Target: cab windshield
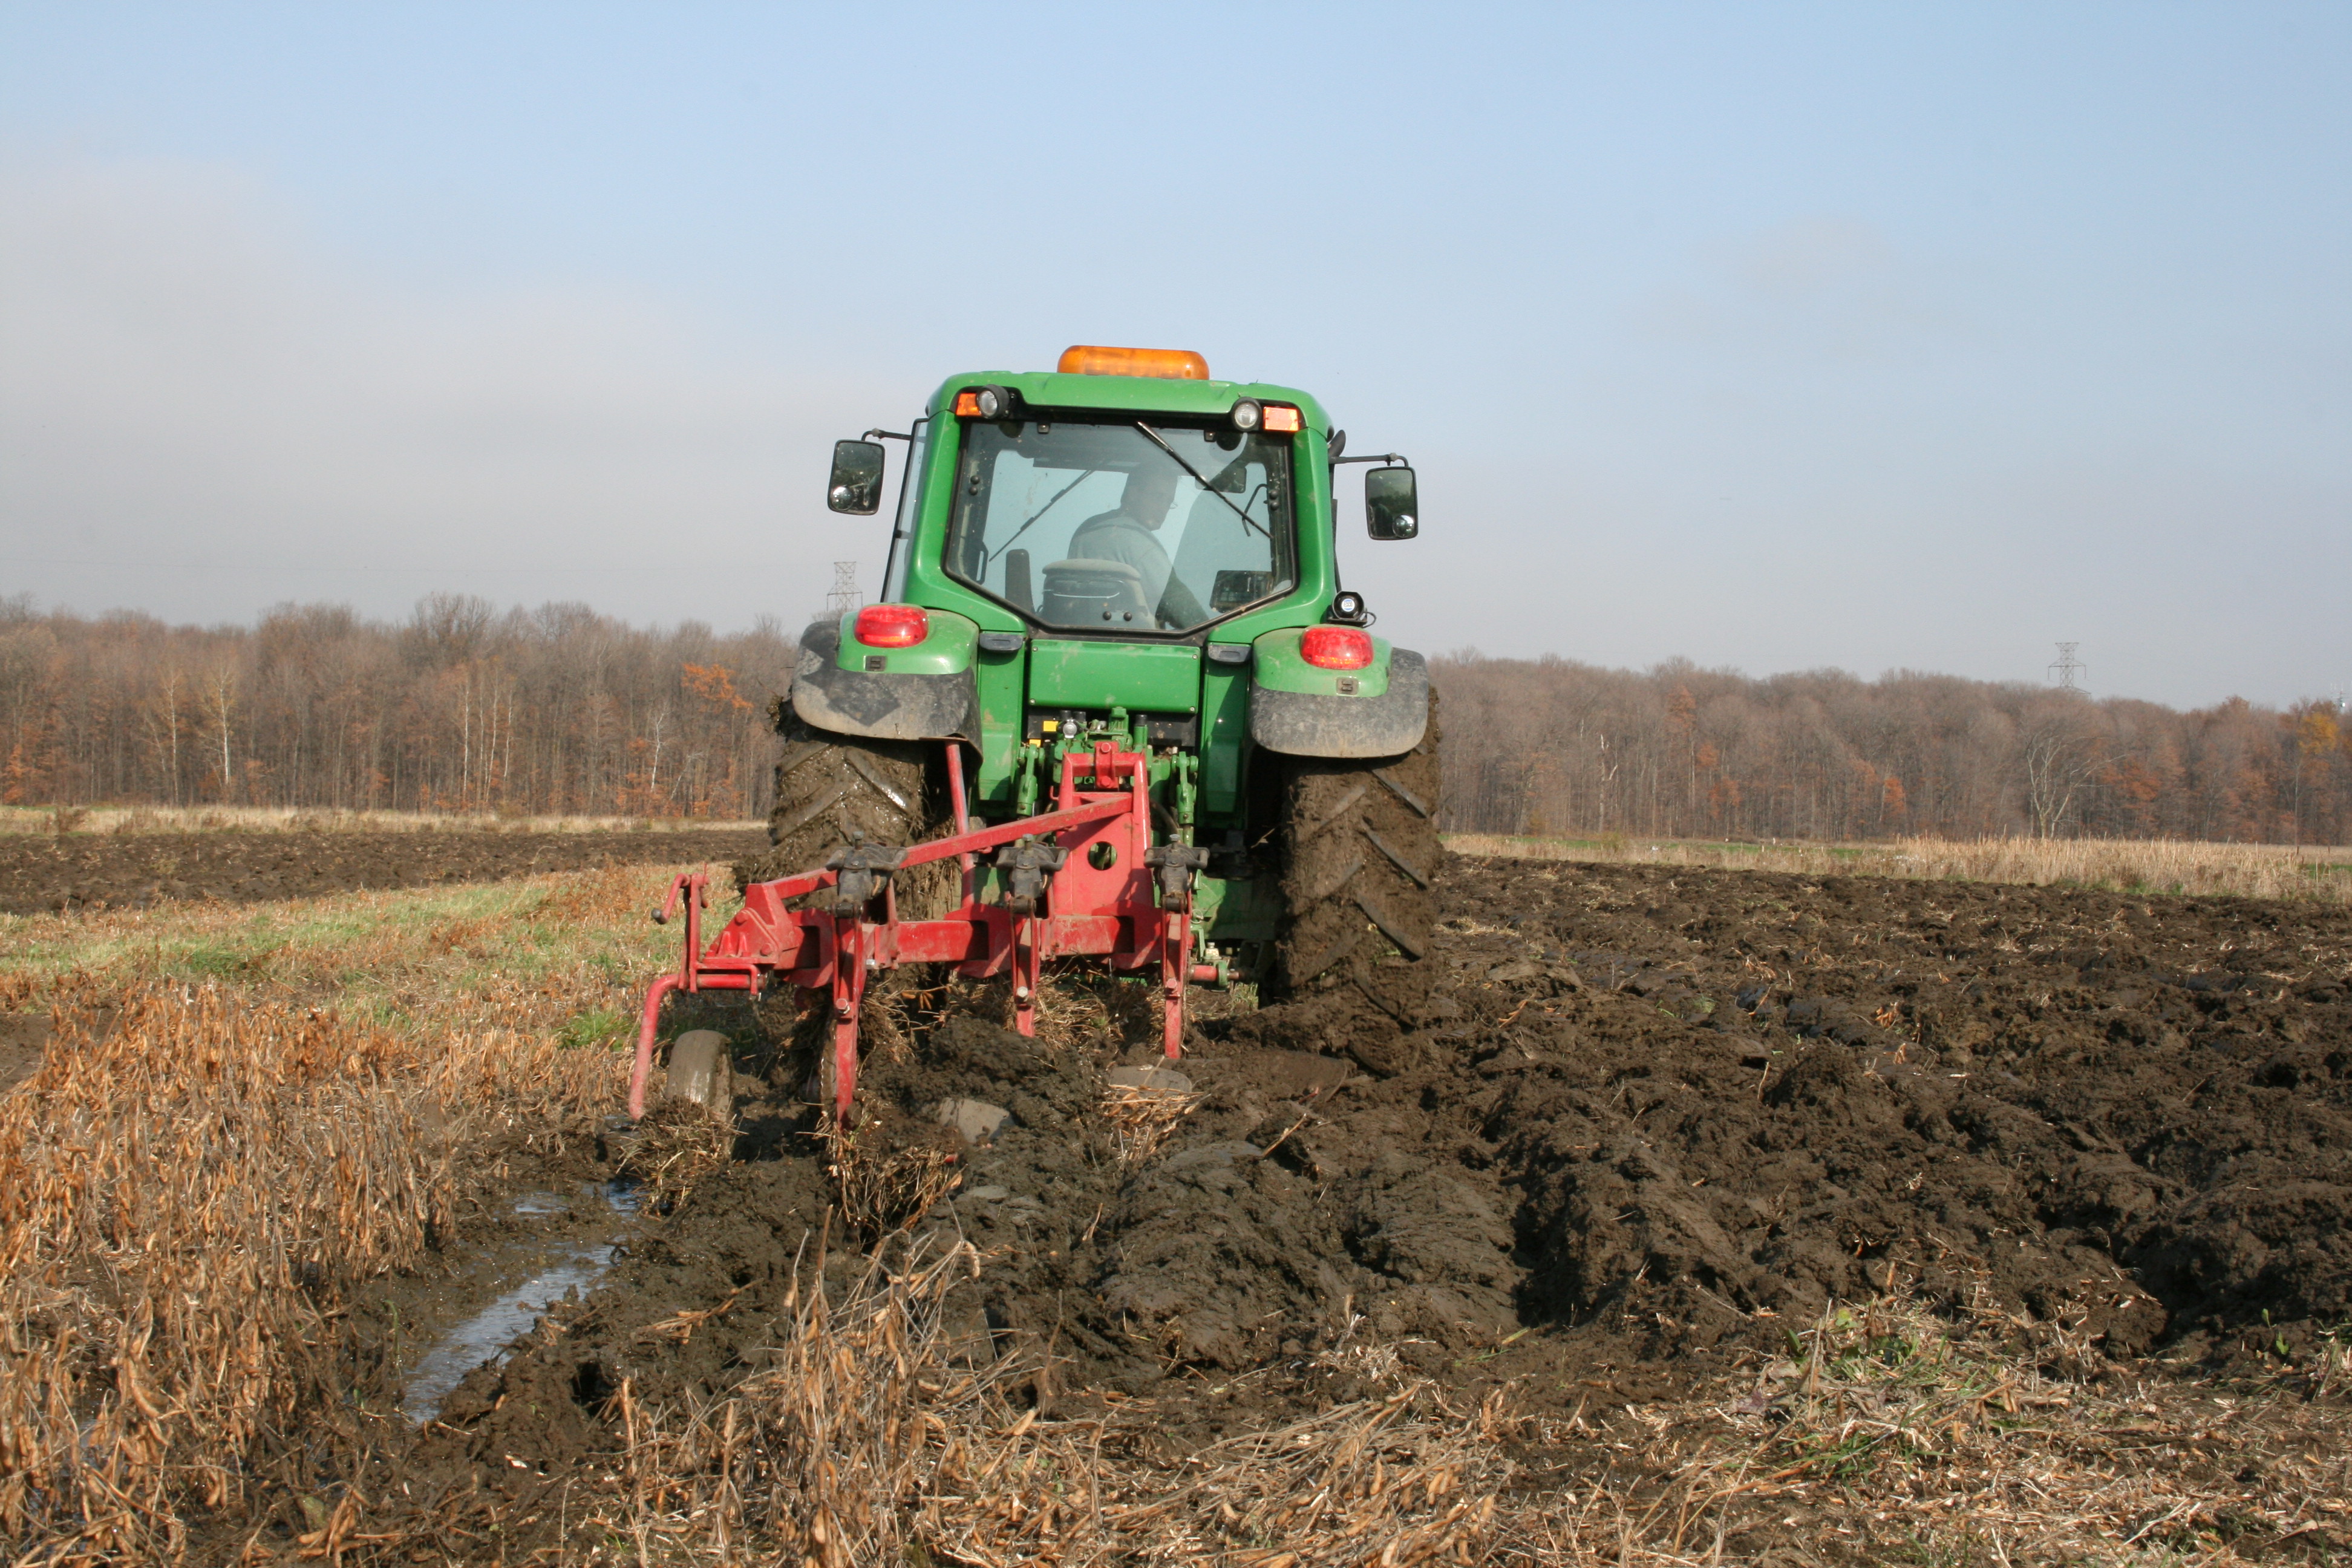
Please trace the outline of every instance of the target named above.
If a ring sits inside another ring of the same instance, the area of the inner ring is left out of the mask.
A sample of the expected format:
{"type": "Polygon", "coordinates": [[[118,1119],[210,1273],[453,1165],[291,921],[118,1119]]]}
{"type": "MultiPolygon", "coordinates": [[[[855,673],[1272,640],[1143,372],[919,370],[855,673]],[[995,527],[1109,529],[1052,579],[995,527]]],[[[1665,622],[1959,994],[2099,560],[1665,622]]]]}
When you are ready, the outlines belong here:
{"type": "Polygon", "coordinates": [[[1287,437],[1143,422],[1076,422],[1057,420],[967,423],[947,547],[949,573],[1048,627],[1074,630],[1188,631],[1286,591],[1294,585],[1287,437]]]}

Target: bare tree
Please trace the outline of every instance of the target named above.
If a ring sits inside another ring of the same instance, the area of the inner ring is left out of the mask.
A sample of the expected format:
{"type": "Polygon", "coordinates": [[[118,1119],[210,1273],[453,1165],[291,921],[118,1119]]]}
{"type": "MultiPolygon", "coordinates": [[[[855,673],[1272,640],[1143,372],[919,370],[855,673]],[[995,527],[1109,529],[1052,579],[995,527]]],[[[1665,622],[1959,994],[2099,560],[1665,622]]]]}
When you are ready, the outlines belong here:
{"type": "MultiPolygon", "coordinates": [[[[42,615],[23,598],[0,600],[0,797],[28,805],[233,799],[289,805],[758,816],[776,744],[763,713],[789,679],[795,649],[773,622],[730,635],[698,624],[636,628],[570,603],[500,612],[481,599],[436,595],[398,625],[367,621],[341,605],[277,605],[250,628],[173,626],[149,616],[42,615]]],[[[1467,650],[1430,661],[1444,702],[1447,830],[1848,838],[1891,833],[2144,835],[2352,842],[2352,738],[2327,702],[2280,712],[2237,700],[2194,711],[1900,670],[1870,682],[1833,669],[1754,679],[1676,662],[1637,672],[1559,659],[1495,660],[1467,650]]]]}
{"type": "Polygon", "coordinates": [[[236,793],[232,757],[232,733],[234,719],[238,704],[236,669],[225,661],[209,669],[202,685],[203,715],[211,731],[218,760],[219,799],[233,802],[236,793]]]}

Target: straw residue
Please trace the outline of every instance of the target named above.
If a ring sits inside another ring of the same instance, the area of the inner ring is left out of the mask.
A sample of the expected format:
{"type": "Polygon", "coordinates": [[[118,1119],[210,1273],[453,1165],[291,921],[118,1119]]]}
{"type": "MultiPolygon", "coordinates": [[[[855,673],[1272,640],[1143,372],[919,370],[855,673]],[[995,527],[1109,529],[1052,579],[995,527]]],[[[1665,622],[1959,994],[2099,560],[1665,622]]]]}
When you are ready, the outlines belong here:
{"type": "Polygon", "coordinates": [[[61,1007],[44,1064],[22,1091],[0,1100],[0,1534],[43,1546],[47,1562],[178,1556],[204,1516],[247,1517],[306,1463],[281,1437],[301,1412],[337,1422],[351,1369],[338,1364],[341,1294],[356,1282],[417,1264],[449,1214],[455,1184],[450,1151],[514,1123],[542,1129],[567,1124],[612,1093],[613,1062],[496,1034],[449,1037],[429,1051],[415,1040],[313,1009],[245,1002],[220,990],[150,987],[122,994],[115,1010],[61,1007]]]}
{"type": "Polygon", "coordinates": [[[980,1564],[1248,1563],[1270,1568],[1475,1561],[1513,1467],[1502,1453],[1499,1399],[1475,1410],[1454,1409],[1425,1381],[1175,1457],[1160,1454],[1149,1400],[1062,1415],[1024,1400],[1038,1385],[1040,1346],[1015,1344],[996,1359],[971,1302],[981,1258],[966,1243],[939,1253],[877,1254],[836,1300],[813,1285],[793,1296],[769,1367],[698,1409],[629,1412],[629,1513],[598,1522],[677,1554],[717,1561],[752,1556],[825,1565],[949,1560],[980,1564]]]}

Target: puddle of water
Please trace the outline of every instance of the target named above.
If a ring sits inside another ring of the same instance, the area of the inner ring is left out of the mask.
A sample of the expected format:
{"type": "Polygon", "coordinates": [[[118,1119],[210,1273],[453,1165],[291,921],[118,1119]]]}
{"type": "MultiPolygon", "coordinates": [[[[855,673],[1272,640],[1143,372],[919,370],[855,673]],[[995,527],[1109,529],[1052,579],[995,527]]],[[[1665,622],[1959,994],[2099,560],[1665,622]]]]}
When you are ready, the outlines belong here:
{"type": "MultiPolygon", "coordinates": [[[[615,1249],[610,1241],[559,1243],[547,1258],[550,1264],[516,1289],[507,1291],[445,1334],[409,1373],[402,1408],[411,1421],[421,1424],[433,1420],[446,1395],[476,1367],[503,1359],[514,1341],[528,1331],[547,1307],[574,1289],[587,1293],[612,1266],[615,1249]]],[[[612,1213],[627,1218],[638,1213],[642,1198],[633,1184],[586,1184],[583,1194],[600,1197],[612,1213]]],[[[571,1201],[553,1193],[531,1193],[517,1201],[517,1215],[543,1216],[566,1213],[571,1201]]]]}
{"type": "Polygon", "coordinates": [[[503,1295],[450,1331],[410,1373],[403,1409],[411,1421],[420,1424],[433,1420],[443,1399],[478,1365],[502,1359],[509,1343],[528,1331],[545,1308],[572,1289],[590,1289],[610,1266],[612,1250],[609,1244],[566,1243],[569,1259],[533,1277],[520,1287],[503,1295]]]}

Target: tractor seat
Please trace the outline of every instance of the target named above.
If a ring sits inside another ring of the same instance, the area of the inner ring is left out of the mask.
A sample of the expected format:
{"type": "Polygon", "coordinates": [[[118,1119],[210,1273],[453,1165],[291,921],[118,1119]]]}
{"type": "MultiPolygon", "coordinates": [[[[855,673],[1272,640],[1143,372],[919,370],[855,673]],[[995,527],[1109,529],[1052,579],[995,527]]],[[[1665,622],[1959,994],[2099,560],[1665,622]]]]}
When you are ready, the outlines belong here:
{"type": "Polygon", "coordinates": [[[1074,627],[1094,626],[1139,624],[1148,630],[1155,624],[1150,606],[1145,602],[1143,580],[1135,566],[1102,559],[1073,558],[1050,563],[1044,568],[1044,587],[1039,612],[1041,619],[1054,625],[1074,627]]]}

